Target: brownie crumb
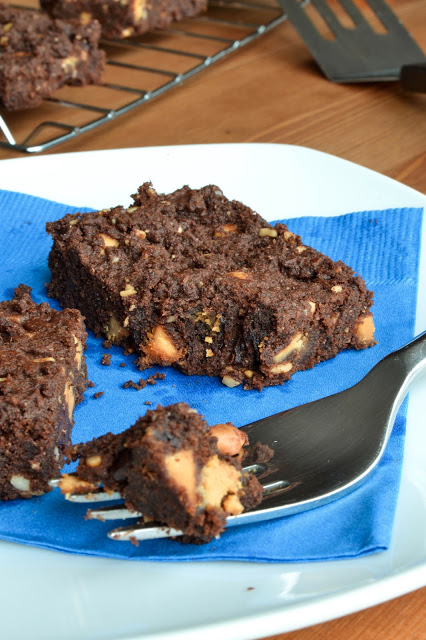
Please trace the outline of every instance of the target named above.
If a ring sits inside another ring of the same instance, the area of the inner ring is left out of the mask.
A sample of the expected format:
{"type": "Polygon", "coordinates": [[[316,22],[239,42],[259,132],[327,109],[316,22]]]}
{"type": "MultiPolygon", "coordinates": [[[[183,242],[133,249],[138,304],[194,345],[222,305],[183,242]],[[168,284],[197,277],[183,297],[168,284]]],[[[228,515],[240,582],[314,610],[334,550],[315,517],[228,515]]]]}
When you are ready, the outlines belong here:
{"type": "Polygon", "coordinates": [[[126,389],[128,388],[132,388],[138,391],[145,387],[139,385],[135,382],[131,380],[127,380],[122,386],[122,388],[126,389]]]}
{"type": "MultiPolygon", "coordinates": [[[[151,376],[149,376],[146,380],[146,384],[152,385],[156,384],[156,381],[159,380],[164,380],[166,376],[166,374],[162,373],[156,373],[151,376]]],[[[141,383],[141,381],[138,382],[141,383]]]]}
{"type": "Polygon", "coordinates": [[[147,405],[152,405],[152,402],[149,401],[145,401],[144,404],[147,405]]]}
{"type": "Polygon", "coordinates": [[[95,387],[95,383],[89,380],[87,381],[87,385],[90,389],[91,388],[95,387]]]}
{"type": "Polygon", "coordinates": [[[102,345],[104,349],[110,349],[112,345],[112,342],[109,340],[104,340],[102,344],[102,345]]]}
{"type": "Polygon", "coordinates": [[[97,399],[104,395],[104,391],[98,391],[100,392],[96,392],[93,397],[96,399],[97,399]]]}
{"type": "MultiPolygon", "coordinates": [[[[83,515],[84,520],[93,520],[94,518],[92,515],[92,510],[90,509],[89,508],[84,516],[83,515]]],[[[96,519],[102,522],[104,522],[106,521],[104,517],[100,517],[97,515],[96,514],[96,519]]]]}
{"type": "Polygon", "coordinates": [[[120,365],[120,367],[124,368],[126,365],[125,361],[124,363],[123,361],[120,365]]]}
{"type": "Polygon", "coordinates": [[[259,442],[257,442],[249,448],[244,458],[244,462],[246,465],[249,464],[264,463],[269,461],[274,455],[274,451],[267,444],[263,444],[259,442]]]}
{"type": "Polygon", "coordinates": [[[157,380],[164,380],[167,374],[161,373],[156,373],[145,379],[141,378],[137,383],[131,380],[128,381],[123,384],[123,388],[132,388],[139,391],[139,390],[143,389],[148,385],[155,385],[157,382],[157,380]]]}
{"type": "Polygon", "coordinates": [[[134,349],[130,347],[127,347],[124,351],[124,355],[126,356],[131,355],[134,351],[134,349]]]}
{"type": "Polygon", "coordinates": [[[111,362],[111,355],[106,353],[102,355],[101,364],[105,366],[110,366],[111,362]]]}

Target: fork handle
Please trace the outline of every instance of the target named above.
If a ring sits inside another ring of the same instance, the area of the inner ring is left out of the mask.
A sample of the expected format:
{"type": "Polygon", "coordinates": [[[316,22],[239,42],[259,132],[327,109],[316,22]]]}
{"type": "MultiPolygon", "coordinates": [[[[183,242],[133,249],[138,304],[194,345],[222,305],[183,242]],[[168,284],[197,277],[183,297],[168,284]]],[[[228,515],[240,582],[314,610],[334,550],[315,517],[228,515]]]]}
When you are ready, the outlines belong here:
{"type": "Polygon", "coordinates": [[[402,376],[403,384],[405,389],[416,376],[424,370],[426,365],[426,331],[420,334],[411,341],[399,349],[388,355],[382,362],[389,361],[399,370],[402,376]]]}
{"type": "Polygon", "coordinates": [[[402,88],[409,91],[426,93],[426,63],[405,65],[401,68],[400,75],[400,81],[402,88]]]}

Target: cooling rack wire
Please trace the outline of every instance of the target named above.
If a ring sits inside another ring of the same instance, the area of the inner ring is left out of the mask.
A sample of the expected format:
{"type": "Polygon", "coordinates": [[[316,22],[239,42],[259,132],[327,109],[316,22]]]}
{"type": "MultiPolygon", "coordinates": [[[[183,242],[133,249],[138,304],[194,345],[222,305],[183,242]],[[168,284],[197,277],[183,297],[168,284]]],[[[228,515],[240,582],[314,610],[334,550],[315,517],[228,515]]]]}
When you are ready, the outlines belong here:
{"type": "Polygon", "coordinates": [[[103,84],[95,87],[65,87],[57,91],[52,98],[44,100],[39,108],[13,113],[0,109],[0,147],[28,153],[39,153],[101,126],[147,104],[157,97],[180,85],[224,58],[237,52],[287,19],[276,0],[247,1],[243,0],[210,0],[207,12],[197,17],[176,23],[164,30],[158,30],[137,38],[122,40],[102,40],[101,45],[107,52],[107,67],[103,84]]]}

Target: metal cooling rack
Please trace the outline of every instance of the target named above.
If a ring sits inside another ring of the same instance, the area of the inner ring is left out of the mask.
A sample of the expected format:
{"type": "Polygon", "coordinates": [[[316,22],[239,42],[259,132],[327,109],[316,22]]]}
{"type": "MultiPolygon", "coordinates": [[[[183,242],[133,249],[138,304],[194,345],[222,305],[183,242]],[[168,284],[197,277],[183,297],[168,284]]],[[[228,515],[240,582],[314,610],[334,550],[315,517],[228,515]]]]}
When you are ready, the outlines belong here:
{"type": "Polygon", "coordinates": [[[96,93],[92,87],[66,87],[57,91],[54,96],[35,109],[13,113],[0,111],[0,129],[6,140],[0,140],[0,147],[28,153],[38,153],[98,127],[147,103],[182,83],[227,56],[252,42],[284,21],[286,16],[275,0],[244,1],[236,0],[210,0],[207,13],[195,18],[174,24],[168,29],[154,32],[136,39],[126,40],[102,40],[102,46],[107,52],[107,65],[104,84],[96,86],[96,93]]]}

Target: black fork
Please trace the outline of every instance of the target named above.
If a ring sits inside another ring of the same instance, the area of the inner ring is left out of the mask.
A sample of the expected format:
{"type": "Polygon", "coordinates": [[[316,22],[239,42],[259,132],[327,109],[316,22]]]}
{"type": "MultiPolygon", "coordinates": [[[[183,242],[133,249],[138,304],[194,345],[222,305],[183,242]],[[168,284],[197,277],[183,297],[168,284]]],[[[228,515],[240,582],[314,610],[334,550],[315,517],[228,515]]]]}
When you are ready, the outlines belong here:
{"type": "Polygon", "coordinates": [[[311,0],[310,4],[314,7],[335,37],[329,40],[323,36],[307,12],[308,8],[297,0],[279,0],[290,21],[299,33],[320,67],[329,80],[339,83],[344,83],[400,80],[403,87],[408,90],[426,92],[426,56],[384,0],[365,0],[368,5],[383,26],[385,32],[377,31],[372,27],[360,8],[350,0],[335,0],[334,5],[335,9],[338,2],[353,24],[349,27],[344,25],[328,0],[311,0]]]}

